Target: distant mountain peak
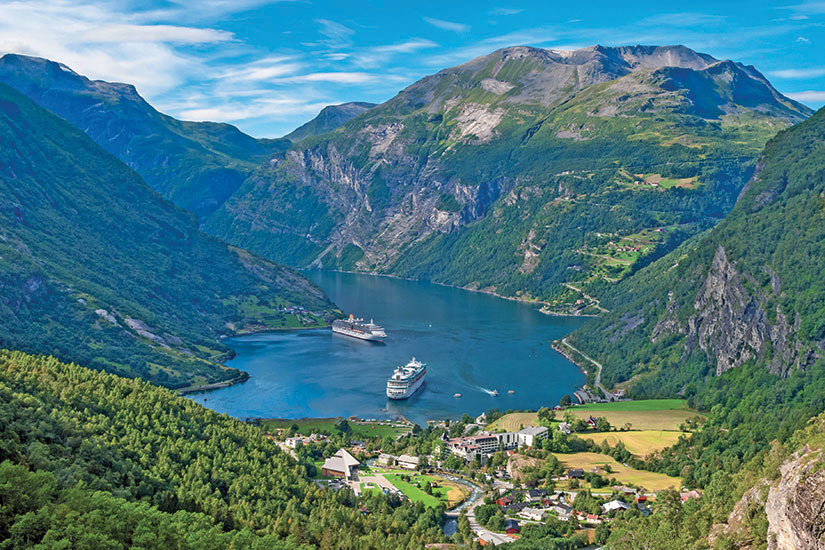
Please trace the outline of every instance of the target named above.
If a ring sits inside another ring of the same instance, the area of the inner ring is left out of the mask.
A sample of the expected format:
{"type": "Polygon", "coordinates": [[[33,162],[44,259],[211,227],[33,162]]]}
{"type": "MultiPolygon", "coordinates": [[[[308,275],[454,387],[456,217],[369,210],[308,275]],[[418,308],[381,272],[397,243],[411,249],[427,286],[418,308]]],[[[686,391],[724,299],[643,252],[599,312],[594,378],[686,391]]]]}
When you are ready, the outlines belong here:
{"type": "Polygon", "coordinates": [[[348,102],[340,104],[334,105],[329,105],[323,108],[316,117],[285,136],[284,137],[294,142],[300,141],[308,137],[318,135],[332,131],[371,108],[376,106],[376,104],[365,102],[348,102]]]}

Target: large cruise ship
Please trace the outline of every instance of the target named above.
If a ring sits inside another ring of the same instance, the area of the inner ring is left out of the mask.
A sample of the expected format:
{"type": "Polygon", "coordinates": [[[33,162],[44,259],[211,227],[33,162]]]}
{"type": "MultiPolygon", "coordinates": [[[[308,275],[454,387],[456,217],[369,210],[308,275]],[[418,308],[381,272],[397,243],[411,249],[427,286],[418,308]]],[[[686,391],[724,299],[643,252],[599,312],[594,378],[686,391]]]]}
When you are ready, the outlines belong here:
{"type": "Polygon", "coordinates": [[[404,399],[408,398],[416,392],[423,384],[427,369],[426,363],[418,361],[413,357],[411,361],[405,365],[397,367],[390,378],[388,379],[386,393],[387,397],[391,399],[404,399]]]}
{"type": "Polygon", "coordinates": [[[382,341],[386,336],[384,328],[371,322],[367,323],[362,319],[350,315],[348,319],[344,320],[334,320],[332,326],[332,332],[364,340],[375,341],[382,341]]]}

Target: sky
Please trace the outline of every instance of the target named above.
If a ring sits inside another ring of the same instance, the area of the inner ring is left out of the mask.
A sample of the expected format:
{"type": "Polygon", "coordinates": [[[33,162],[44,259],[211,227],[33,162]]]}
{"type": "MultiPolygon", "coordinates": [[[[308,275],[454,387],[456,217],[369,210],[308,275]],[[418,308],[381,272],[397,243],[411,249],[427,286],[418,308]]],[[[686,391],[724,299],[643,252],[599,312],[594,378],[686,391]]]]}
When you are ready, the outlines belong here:
{"type": "Polygon", "coordinates": [[[552,49],[572,49],[599,44],[609,46],[682,44],[698,51],[752,65],[765,74],[779,91],[816,109],[825,105],[825,1],[727,2],[723,0],[668,3],[651,0],[624,2],[577,2],[501,0],[392,2],[296,0],[120,0],[96,1],[36,0],[0,1],[0,53],[12,52],[49,58],[91,78],[132,83],[157,109],[181,119],[228,122],[257,137],[279,137],[315,116],[324,106],[350,101],[383,102],[419,78],[506,46],[527,45],[552,49]]]}

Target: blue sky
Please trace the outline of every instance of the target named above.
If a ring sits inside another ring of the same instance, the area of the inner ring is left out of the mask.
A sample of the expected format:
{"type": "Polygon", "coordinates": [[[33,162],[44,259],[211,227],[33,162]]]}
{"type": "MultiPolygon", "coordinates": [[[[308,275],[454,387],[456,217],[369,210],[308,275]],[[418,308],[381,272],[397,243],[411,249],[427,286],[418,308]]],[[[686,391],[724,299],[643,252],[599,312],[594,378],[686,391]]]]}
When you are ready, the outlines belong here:
{"type": "Polygon", "coordinates": [[[825,106],[825,2],[713,2],[665,3],[648,0],[629,2],[565,2],[508,0],[464,2],[351,2],[239,0],[105,1],[28,0],[2,3],[0,10],[0,52],[15,52],[55,59],[92,78],[130,82],[157,108],[182,119],[227,121],[258,137],[280,137],[314,116],[324,105],[356,100],[383,102],[418,78],[508,45],[529,45],[554,49],[569,49],[592,45],[681,44],[722,59],[731,59],[756,66],[782,92],[813,107],[825,106]]]}

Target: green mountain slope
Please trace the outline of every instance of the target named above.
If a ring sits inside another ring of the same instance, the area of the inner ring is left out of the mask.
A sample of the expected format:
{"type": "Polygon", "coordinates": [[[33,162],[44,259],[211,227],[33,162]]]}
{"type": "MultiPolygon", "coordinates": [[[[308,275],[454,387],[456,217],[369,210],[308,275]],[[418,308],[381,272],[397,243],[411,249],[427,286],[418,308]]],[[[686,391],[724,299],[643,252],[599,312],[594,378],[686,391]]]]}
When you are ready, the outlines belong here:
{"type": "Polygon", "coordinates": [[[593,47],[569,53],[523,47],[507,48],[426,77],[387,102],[369,110],[330,133],[303,140],[259,170],[205,223],[205,230],[228,241],[291,264],[395,274],[550,301],[556,311],[597,312],[588,299],[693,235],[715,224],[731,208],[766,141],[779,130],[810,115],[809,109],[782,96],[753,68],[677,47],[593,47]]]}
{"type": "Polygon", "coordinates": [[[697,390],[704,380],[743,366],[754,365],[783,377],[796,370],[804,370],[824,355],[825,343],[825,283],[821,277],[825,266],[825,155],[825,111],[820,111],[807,121],[781,133],[767,145],[756,175],[748,184],[732,212],[718,226],[645,269],[615,288],[606,302],[613,311],[602,319],[594,320],[572,336],[570,341],[605,362],[603,378],[609,385],[636,377],[635,391],[646,394],[697,390]]]}
{"type": "Polygon", "coordinates": [[[283,140],[256,140],[228,124],[180,121],[159,112],[146,102],[132,85],[91,80],[75,73],[64,65],[43,59],[11,54],[0,57],[0,81],[20,91],[41,106],[65,119],[88,134],[95,142],[139,173],[150,186],[177,205],[193,212],[203,219],[221,205],[240,185],[257,164],[263,162],[271,151],[282,149],[290,142],[283,140]]]}
{"type": "Polygon", "coordinates": [[[370,514],[362,514],[352,491],[328,491],[309,478],[310,461],[295,462],[258,428],[217,413],[150,384],[16,352],[0,352],[0,548],[129,549],[304,549],[375,550],[389,548],[422,548],[425,542],[442,542],[441,525],[443,510],[402,503],[401,499],[376,495],[360,502],[370,514]]]}
{"type": "Polygon", "coordinates": [[[376,105],[372,103],[362,102],[349,102],[338,105],[331,105],[323,108],[317,116],[284,137],[294,142],[300,141],[308,137],[312,137],[332,131],[376,105]]]}
{"type": "Polygon", "coordinates": [[[320,290],[301,276],[199,232],[193,215],[177,208],[148,188],[138,175],[92,142],[86,135],[5,85],[0,84],[0,299],[0,346],[51,354],[86,365],[173,386],[212,382],[237,376],[239,372],[218,365],[231,351],[217,338],[249,330],[322,323],[333,307],[320,290]],[[313,312],[297,315],[282,310],[292,304],[313,312]]]}

